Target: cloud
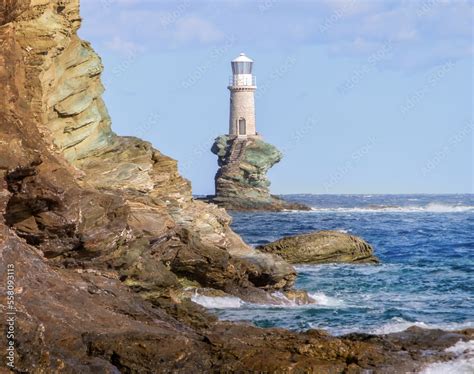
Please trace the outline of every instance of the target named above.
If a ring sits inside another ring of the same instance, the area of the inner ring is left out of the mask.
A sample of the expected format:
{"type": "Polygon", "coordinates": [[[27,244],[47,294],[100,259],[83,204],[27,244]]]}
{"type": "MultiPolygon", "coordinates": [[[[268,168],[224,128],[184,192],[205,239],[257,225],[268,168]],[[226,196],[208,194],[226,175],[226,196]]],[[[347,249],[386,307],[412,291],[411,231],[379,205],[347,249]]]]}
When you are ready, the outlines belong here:
{"type": "Polygon", "coordinates": [[[342,14],[346,16],[353,16],[376,11],[384,6],[382,2],[378,1],[356,0],[320,0],[321,4],[327,8],[332,12],[342,14]]]}
{"type": "Polygon", "coordinates": [[[122,54],[128,55],[132,53],[133,54],[145,51],[145,47],[134,42],[122,39],[120,36],[114,36],[111,40],[105,41],[104,45],[108,49],[115,52],[122,54]]]}
{"type": "Polygon", "coordinates": [[[189,16],[181,19],[176,22],[176,27],[173,33],[174,39],[182,43],[193,42],[195,41],[206,44],[218,42],[224,39],[224,33],[221,31],[214,25],[210,22],[195,16],[189,16]]]}
{"type": "Polygon", "coordinates": [[[389,41],[394,43],[392,63],[386,65],[392,68],[398,68],[436,65],[447,59],[461,59],[472,55],[473,36],[472,31],[474,6],[470,0],[386,0],[382,1],[366,0],[331,0],[286,2],[281,0],[247,1],[203,1],[180,0],[176,1],[100,0],[114,5],[106,8],[97,7],[88,0],[83,3],[83,14],[87,28],[84,36],[106,41],[109,48],[120,50],[122,45],[152,50],[181,47],[198,48],[210,45],[218,46],[225,43],[226,36],[237,35],[237,44],[262,48],[293,48],[306,45],[320,45],[332,54],[343,57],[359,57],[364,59],[381,45],[389,41]]]}

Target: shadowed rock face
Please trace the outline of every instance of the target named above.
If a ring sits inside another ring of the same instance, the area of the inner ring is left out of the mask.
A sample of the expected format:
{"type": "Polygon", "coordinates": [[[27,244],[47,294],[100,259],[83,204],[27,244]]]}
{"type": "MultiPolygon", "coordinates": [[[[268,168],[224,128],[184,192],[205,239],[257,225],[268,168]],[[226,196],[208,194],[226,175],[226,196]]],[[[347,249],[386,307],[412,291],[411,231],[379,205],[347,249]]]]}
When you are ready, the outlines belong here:
{"type": "MultiPolygon", "coordinates": [[[[363,368],[382,368],[387,372],[420,366],[411,357],[426,361],[441,358],[440,352],[455,339],[466,339],[470,331],[448,335],[440,332],[433,356],[423,358],[421,354],[432,338],[405,344],[395,340],[356,336],[337,339],[317,330],[300,334],[278,329],[260,329],[247,325],[220,322],[186,297],[184,287],[209,288],[251,301],[272,302],[270,291],[290,289],[295,277],[294,269],[279,257],[253,251],[229,228],[230,218],[222,208],[193,200],[189,183],[177,173],[176,162],[140,139],[116,136],[111,130],[110,121],[101,98],[100,60],[87,43],[78,38],[76,32],[80,24],[78,0],[0,0],[0,305],[6,309],[6,264],[14,265],[15,291],[15,367],[18,372],[111,373],[199,372],[257,370],[265,371],[288,370],[322,372],[358,372],[363,368]]],[[[6,340],[1,336],[0,350],[4,356],[6,340]]],[[[1,318],[0,328],[6,332],[6,320],[1,318]]]]}
{"type": "Polygon", "coordinates": [[[361,238],[336,231],[321,231],[312,233],[285,237],[274,242],[257,247],[261,252],[277,254],[290,263],[297,264],[346,263],[377,263],[378,259],[374,256],[372,247],[361,238]]]}
{"type": "Polygon", "coordinates": [[[216,139],[210,151],[218,156],[218,164],[220,168],[215,177],[215,195],[211,200],[219,205],[231,210],[266,210],[270,211],[293,210],[308,210],[309,208],[301,204],[287,202],[276,196],[271,195],[269,189],[270,183],[266,174],[271,167],[282,159],[283,155],[276,147],[256,137],[251,137],[244,139],[222,135],[216,139]]]}

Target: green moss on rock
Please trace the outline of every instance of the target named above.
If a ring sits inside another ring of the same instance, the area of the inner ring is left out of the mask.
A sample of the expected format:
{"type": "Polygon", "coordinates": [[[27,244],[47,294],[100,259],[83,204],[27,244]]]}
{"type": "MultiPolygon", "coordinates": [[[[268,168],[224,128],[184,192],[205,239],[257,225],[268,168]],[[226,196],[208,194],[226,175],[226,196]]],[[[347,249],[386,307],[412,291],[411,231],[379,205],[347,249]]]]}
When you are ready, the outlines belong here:
{"type": "Polygon", "coordinates": [[[220,168],[215,176],[216,192],[214,202],[229,209],[240,210],[268,210],[301,209],[308,210],[306,206],[287,202],[270,194],[270,182],[266,174],[268,170],[282,159],[283,155],[276,147],[264,141],[257,137],[239,138],[223,135],[216,138],[211,151],[218,156],[218,164],[220,168]]]}

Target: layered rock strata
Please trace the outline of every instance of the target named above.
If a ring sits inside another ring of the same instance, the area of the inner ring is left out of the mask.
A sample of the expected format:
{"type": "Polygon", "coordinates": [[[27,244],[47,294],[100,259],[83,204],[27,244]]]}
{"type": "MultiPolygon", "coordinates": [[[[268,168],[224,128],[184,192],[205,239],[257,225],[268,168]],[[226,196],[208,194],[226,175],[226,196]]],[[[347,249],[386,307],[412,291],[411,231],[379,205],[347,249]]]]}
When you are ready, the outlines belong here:
{"type": "Polygon", "coordinates": [[[295,264],[347,263],[378,263],[379,261],[375,255],[372,246],[359,237],[336,231],[327,230],[292,236],[285,237],[274,242],[256,247],[258,250],[267,253],[277,254],[290,263],[295,264]]]}
{"type": "Polygon", "coordinates": [[[252,137],[242,138],[224,135],[217,137],[210,151],[218,156],[219,169],[215,177],[215,196],[211,197],[212,202],[231,210],[257,211],[262,210],[274,211],[289,210],[309,210],[307,206],[301,204],[289,202],[270,194],[270,182],[266,174],[270,168],[281,160],[283,155],[275,146],[265,142],[259,137],[252,137]]]}
{"type": "Polygon", "coordinates": [[[9,196],[5,215],[7,224],[21,237],[42,251],[52,262],[70,267],[81,267],[87,262],[94,266],[117,269],[126,284],[143,289],[145,294],[156,296],[168,291],[171,282],[178,289],[181,283],[215,287],[234,294],[262,294],[263,289],[289,289],[294,282],[295,270],[275,256],[263,256],[247,246],[229,227],[230,217],[221,208],[193,200],[189,182],[178,174],[176,161],[162,154],[146,142],[136,138],[116,136],[111,130],[110,119],[101,96],[103,89],[100,77],[103,68],[100,59],[87,42],[81,40],[76,32],[80,24],[78,1],[38,1],[7,2],[4,12],[14,20],[2,26],[5,95],[3,106],[5,115],[19,117],[5,119],[16,124],[4,126],[7,155],[3,158],[9,196]],[[163,285],[158,278],[151,282],[146,278],[160,269],[160,274],[168,273],[163,285]],[[28,107],[25,120],[11,110],[21,106],[28,107]],[[22,156],[25,149],[33,150],[30,158],[22,156]]]}

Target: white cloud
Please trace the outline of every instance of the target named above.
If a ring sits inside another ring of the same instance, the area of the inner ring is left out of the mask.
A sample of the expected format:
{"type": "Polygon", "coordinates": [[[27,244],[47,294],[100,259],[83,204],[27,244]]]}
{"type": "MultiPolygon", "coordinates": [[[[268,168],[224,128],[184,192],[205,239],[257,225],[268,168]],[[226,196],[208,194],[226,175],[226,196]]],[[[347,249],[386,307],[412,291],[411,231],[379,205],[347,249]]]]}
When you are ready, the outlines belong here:
{"type": "Polygon", "coordinates": [[[113,2],[114,6],[104,9],[86,5],[89,13],[83,18],[90,26],[87,32],[95,39],[106,40],[109,48],[120,51],[123,47],[138,50],[144,46],[149,50],[187,46],[197,47],[224,44],[227,35],[237,35],[239,43],[262,48],[282,48],[308,44],[325,45],[329,52],[344,56],[363,58],[388,41],[394,42],[393,66],[397,67],[397,60],[404,63],[398,66],[408,66],[427,63],[438,64],[440,59],[452,58],[457,59],[472,55],[472,45],[473,3],[466,0],[330,0],[289,2],[281,0],[271,0],[271,6],[264,12],[258,10],[258,3],[251,1],[222,1],[217,2],[182,0],[171,2],[167,1],[103,0],[113,2]]]}
{"type": "Polygon", "coordinates": [[[145,50],[145,47],[138,44],[134,42],[122,39],[120,36],[114,36],[111,40],[105,41],[104,45],[108,49],[112,51],[127,55],[142,52],[145,50]]]}
{"type": "Polygon", "coordinates": [[[176,40],[180,42],[190,42],[197,41],[205,44],[218,42],[224,39],[224,33],[210,22],[204,19],[194,16],[189,16],[180,19],[176,22],[176,26],[173,34],[176,40]]]}
{"type": "Polygon", "coordinates": [[[322,4],[334,13],[343,14],[346,16],[352,16],[375,11],[383,7],[383,2],[379,1],[363,0],[320,0],[321,4],[322,4]]]}

